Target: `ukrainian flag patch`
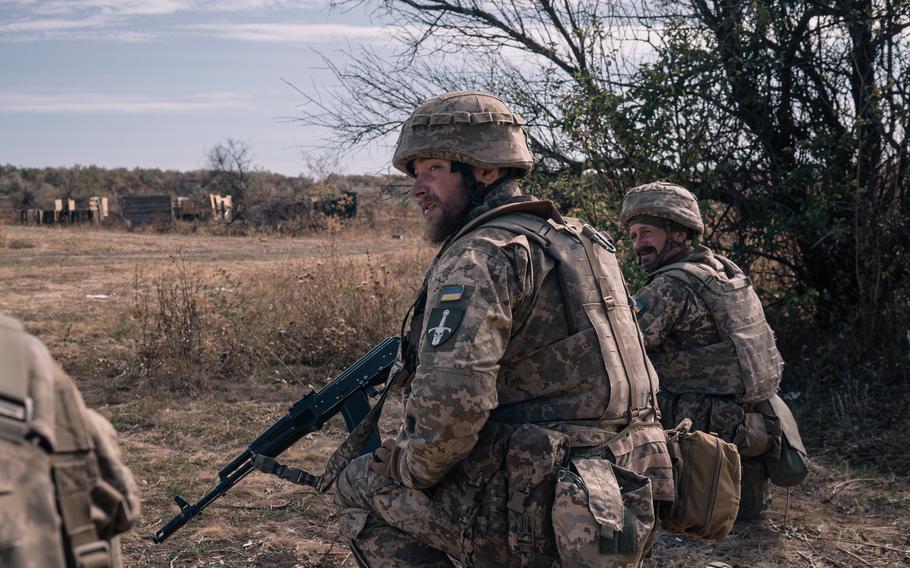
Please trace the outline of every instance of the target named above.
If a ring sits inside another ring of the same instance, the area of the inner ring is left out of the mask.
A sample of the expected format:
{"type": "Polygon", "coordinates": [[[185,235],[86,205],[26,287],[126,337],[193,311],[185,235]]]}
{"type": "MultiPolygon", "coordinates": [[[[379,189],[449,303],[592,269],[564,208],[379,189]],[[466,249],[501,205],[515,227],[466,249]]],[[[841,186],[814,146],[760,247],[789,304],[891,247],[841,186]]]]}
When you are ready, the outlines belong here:
{"type": "Polygon", "coordinates": [[[465,287],[462,285],[449,285],[443,287],[442,290],[440,300],[442,302],[452,302],[460,300],[464,295],[465,287]]]}
{"type": "Polygon", "coordinates": [[[637,317],[647,310],[645,304],[635,297],[632,307],[634,313],[637,317]]]}

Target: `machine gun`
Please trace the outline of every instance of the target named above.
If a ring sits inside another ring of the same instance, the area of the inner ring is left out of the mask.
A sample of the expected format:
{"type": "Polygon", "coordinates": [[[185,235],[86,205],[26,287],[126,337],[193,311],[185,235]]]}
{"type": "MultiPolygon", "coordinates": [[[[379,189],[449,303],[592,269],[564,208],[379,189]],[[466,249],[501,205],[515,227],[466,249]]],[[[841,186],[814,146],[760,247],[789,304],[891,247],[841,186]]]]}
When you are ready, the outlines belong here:
{"type": "MultiPolygon", "coordinates": [[[[219,472],[217,485],[195,504],[191,504],[178,495],[173,498],[181,510],[173,519],[151,537],[154,543],[161,543],[204,510],[209,505],[228,491],[255,468],[253,461],[256,456],[277,457],[307,434],[318,430],[331,418],[340,412],[343,416],[349,431],[353,430],[372,409],[368,397],[376,394],[375,386],[383,384],[387,379],[399,348],[400,338],[395,336],[382,341],[318,392],[312,391],[290,407],[287,414],[257,437],[248,448],[219,472]]],[[[361,450],[361,454],[369,452],[379,447],[380,441],[378,431],[374,430],[361,450]]],[[[319,478],[302,470],[297,470],[299,474],[298,482],[315,486],[319,478]]]]}

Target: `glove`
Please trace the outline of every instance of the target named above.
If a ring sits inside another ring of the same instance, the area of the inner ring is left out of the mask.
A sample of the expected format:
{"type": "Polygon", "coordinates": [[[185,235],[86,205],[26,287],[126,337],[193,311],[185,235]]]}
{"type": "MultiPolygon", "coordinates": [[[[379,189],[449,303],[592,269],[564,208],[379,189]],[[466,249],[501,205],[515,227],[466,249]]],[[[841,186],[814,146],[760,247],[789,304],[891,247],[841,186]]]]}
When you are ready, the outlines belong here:
{"type": "Polygon", "coordinates": [[[399,482],[401,482],[399,471],[399,463],[403,456],[403,452],[402,448],[398,447],[394,439],[389,439],[384,442],[382,446],[373,451],[372,455],[373,459],[369,462],[368,467],[376,473],[399,482]]]}

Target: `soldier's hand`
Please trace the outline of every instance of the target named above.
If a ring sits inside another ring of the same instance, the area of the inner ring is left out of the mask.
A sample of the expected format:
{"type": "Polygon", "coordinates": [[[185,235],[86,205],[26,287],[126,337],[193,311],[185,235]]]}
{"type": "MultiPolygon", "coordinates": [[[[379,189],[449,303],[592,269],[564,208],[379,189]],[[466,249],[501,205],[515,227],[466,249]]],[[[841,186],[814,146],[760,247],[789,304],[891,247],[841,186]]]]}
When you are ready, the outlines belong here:
{"type": "Polygon", "coordinates": [[[369,463],[369,468],[376,473],[400,482],[399,464],[402,454],[402,449],[398,447],[394,439],[389,439],[384,441],[383,445],[372,452],[372,459],[369,463]]]}

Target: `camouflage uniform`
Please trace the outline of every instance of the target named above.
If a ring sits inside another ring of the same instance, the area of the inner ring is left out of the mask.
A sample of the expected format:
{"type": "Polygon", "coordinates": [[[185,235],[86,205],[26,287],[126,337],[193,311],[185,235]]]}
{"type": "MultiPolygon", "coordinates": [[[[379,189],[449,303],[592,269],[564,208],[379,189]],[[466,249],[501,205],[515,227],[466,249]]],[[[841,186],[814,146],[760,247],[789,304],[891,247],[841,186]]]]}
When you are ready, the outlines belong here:
{"type": "Polygon", "coordinates": [[[45,568],[87,566],[95,568],[122,565],[118,535],[128,529],[138,517],[137,489],[129,471],[121,462],[114,429],[103,417],[86,408],[73,382],[53,360],[45,347],[35,338],[26,334],[15,320],[0,315],[0,565],[12,568],[45,568]]]}
{"type": "MultiPolygon", "coordinates": [[[[742,271],[731,262],[703,246],[695,245],[657,266],[650,267],[646,285],[635,294],[637,317],[648,353],[661,379],[659,401],[664,427],[671,428],[687,417],[692,420],[694,429],[715,433],[727,442],[737,442],[742,453],[747,413],[773,414],[767,401],[777,390],[782,364],[759,302],[742,271]],[[744,366],[726,337],[721,336],[716,318],[706,300],[707,288],[699,279],[687,275],[683,270],[694,266],[708,277],[725,283],[733,276],[749,288],[743,293],[746,300],[734,309],[750,309],[754,312],[748,319],[753,327],[764,332],[748,339],[761,352],[763,381],[758,392],[748,392],[742,380],[744,366]]],[[[657,182],[631,190],[624,205],[623,222],[628,228],[640,214],[665,218],[666,214],[657,200],[667,192],[673,201],[681,196],[686,198],[682,205],[674,204],[675,209],[684,211],[688,216],[673,220],[700,233],[700,216],[695,224],[690,221],[698,215],[697,204],[684,189],[657,182]],[[644,206],[649,190],[656,205],[650,208],[644,206]],[[630,197],[640,200],[629,205],[630,197]],[[679,189],[677,195],[668,192],[679,189]]],[[[768,475],[762,456],[742,456],[742,481],[739,520],[761,518],[769,502],[768,475]]]]}
{"type": "MultiPolygon", "coordinates": [[[[621,519],[610,542],[621,554],[647,548],[654,525],[653,498],[673,500],[672,475],[663,434],[655,417],[656,379],[643,353],[621,281],[616,309],[625,306],[638,383],[645,381],[643,390],[632,388],[633,397],[607,377],[605,360],[592,323],[574,321],[563,293],[557,264],[537,240],[501,224],[500,219],[532,220],[532,216],[492,217],[505,206],[527,201],[513,180],[494,188],[467,218],[491,218],[449,239],[427,272],[423,294],[416,304],[398,366],[406,386],[404,420],[396,439],[392,476],[379,475],[370,469],[371,455],[356,458],[338,477],[336,502],[343,507],[342,532],[362,564],[369,566],[451,566],[454,558],[466,566],[551,566],[558,561],[555,538],[568,547],[583,539],[598,545],[598,535],[575,533],[570,521],[554,536],[549,521],[557,484],[555,470],[571,456],[607,457],[635,472],[622,470],[624,495],[631,494],[603,516],[621,519]],[[524,494],[515,472],[526,471],[529,481],[542,470],[554,473],[549,482],[530,481],[524,494]],[[616,436],[629,421],[630,403],[641,427],[616,436]],[[544,518],[540,531],[514,525],[544,518]],[[522,541],[522,534],[535,534],[535,538],[522,541]],[[623,505],[631,512],[623,517],[623,505]]],[[[560,486],[566,507],[555,506],[554,518],[573,519],[572,500],[578,497],[571,487],[560,486]]],[[[638,557],[597,560],[597,564],[571,563],[566,565],[634,566],[638,557]]],[[[579,462],[579,468],[600,466],[606,460],[579,462]]],[[[614,478],[612,498],[619,499],[619,485],[614,478]]]]}

